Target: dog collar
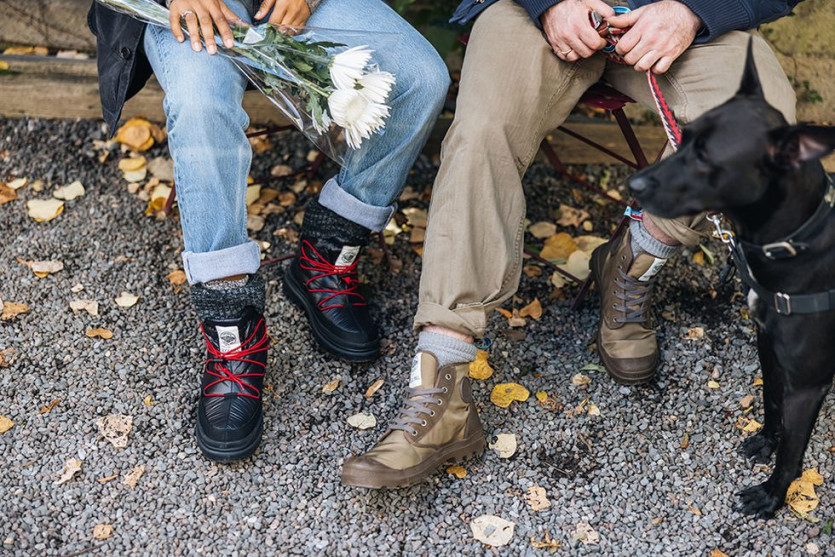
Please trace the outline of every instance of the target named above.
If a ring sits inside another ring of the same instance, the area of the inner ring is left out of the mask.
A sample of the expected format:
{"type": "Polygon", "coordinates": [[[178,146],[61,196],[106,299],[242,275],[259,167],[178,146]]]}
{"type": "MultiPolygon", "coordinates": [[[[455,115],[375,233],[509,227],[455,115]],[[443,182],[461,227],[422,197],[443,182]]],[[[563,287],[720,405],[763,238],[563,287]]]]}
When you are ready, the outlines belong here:
{"type": "Polygon", "coordinates": [[[779,240],[762,245],[754,244],[740,240],[741,244],[747,249],[762,255],[771,260],[776,260],[794,257],[808,249],[808,243],[815,235],[826,220],[835,205],[835,185],[827,173],[827,186],[826,191],[815,213],[796,230],[791,234],[779,240]]]}

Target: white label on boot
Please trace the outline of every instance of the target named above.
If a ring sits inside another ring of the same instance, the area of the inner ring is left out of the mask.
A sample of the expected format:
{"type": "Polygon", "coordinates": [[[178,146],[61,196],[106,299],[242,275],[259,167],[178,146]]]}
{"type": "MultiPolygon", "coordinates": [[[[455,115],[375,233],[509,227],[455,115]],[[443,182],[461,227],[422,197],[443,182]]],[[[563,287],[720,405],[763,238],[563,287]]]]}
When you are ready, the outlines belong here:
{"type": "Polygon", "coordinates": [[[422,384],[422,368],[421,361],[422,353],[419,353],[414,356],[411,369],[409,387],[414,389],[420,387],[422,384]]]}
{"type": "Polygon", "coordinates": [[[668,259],[664,259],[655,257],[654,261],[644,274],[637,279],[644,282],[648,281],[657,274],[660,270],[666,263],[668,259]]]}
{"type": "Polygon", "coordinates": [[[335,266],[348,266],[354,263],[359,252],[360,248],[359,246],[343,246],[343,247],[335,263],[335,266]]]}
{"type": "Polygon", "coordinates": [[[241,343],[238,328],[237,326],[218,326],[217,331],[219,343],[219,350],[222,352],[228,352],[239,347],[241,343]]]}

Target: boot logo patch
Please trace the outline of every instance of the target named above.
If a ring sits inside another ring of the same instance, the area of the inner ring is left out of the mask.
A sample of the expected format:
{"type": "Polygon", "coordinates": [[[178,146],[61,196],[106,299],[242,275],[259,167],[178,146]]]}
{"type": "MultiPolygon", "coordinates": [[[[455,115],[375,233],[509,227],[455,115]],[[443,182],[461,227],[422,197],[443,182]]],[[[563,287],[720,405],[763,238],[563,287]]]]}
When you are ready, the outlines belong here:
{"type": "Polygon", "coordinates": [[[637,279],[640,281],[647,282],[659,272],[662,267],[666,264],[667,260],[668,259],[664,259],[655,257],[654,261],[644,274],[637,279]]]}
{"type": "Polygon", "coordinates": [[[343,247],[335,263],[335,266],[348,266],[354,263],[358,255],[361,246],[343,246],[343,247]]]}
{"type": "Polygon", "coordinates": [[[226,326],[228,327],[218,326],[217,329],[219,344],[219,350],[222,352],[227,352],[239,347],[241,343],[238,328],[237,326],[226,326]]]}
{"type": "Polygon", "coordinates": [[[414,356],[411,369],[410,376],[409,388],[417,388],[421,386],[422,382],[422,367],[421,363],[422,353],[419,353],[414,356]]]}

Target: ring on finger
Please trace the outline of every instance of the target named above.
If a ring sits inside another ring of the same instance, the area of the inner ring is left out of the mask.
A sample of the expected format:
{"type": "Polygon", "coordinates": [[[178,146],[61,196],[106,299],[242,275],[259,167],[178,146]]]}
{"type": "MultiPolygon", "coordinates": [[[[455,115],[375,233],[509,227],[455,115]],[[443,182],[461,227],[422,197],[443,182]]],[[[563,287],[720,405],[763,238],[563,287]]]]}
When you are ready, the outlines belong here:
{"type": "Polygon", "coordinates": [[[185,17],[189,15],[195,15],[195,13],[193,10],[189,9],[186,9],[188,10],[184,10],[181,14],[180,13],[181,17],[185,17]]]}
{"type": "Polygon", "coordinates": [[[565,56],[573,52],[573,49],[569,48],[571,49],[569,49],[565,51],[560,51],[559,53],[564,56],[565,56]]]}

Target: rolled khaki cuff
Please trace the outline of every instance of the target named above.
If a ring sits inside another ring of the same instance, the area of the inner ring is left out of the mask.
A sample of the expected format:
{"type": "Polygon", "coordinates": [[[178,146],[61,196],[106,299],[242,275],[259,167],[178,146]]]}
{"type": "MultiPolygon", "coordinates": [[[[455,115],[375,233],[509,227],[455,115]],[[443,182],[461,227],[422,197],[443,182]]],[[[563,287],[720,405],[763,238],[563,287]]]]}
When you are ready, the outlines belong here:
{"type": "Polygon", "coordinates": [[[668,219],[645,213],[645,219],[648,215],[654,224],[660,231],[676,240],[678,242],[687,247],[694,247],[698,245],[702,236],[706,235],[709,229],[709,222],[705,219],[706,213],[700,213],[696,215],[684,216],[673,219],[668,219]]]}

